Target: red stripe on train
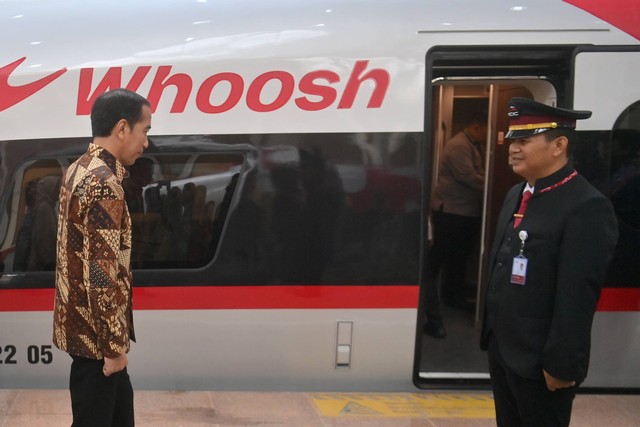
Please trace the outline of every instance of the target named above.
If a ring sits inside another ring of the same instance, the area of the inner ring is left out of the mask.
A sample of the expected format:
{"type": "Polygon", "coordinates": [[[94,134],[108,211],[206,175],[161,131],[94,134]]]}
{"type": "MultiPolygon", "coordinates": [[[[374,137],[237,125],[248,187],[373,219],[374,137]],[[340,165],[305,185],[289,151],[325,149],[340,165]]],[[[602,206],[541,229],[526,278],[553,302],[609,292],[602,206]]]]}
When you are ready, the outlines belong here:
{"type": "Polygon", "coordinates": [[[598,311],[610,311],[614,312],[619,311],[640,311],[640,288],[604,288],[602,292],[597,308],[598,311]]]}
{"type": "MultiPolygon", "coordinates": [[[[401,285],[393,286],[379,286],[225,286],[191,287],[142,287],[134,289],[134,309],[139,310],[182,310],[205,309],[327,309],[348,308],[365,309],[382,308],[386,309],[417,308],[418,300],[418,287],[401,285]]],[[[53,309],[54,289],[10,289],[0,291],[0,312],[25,311],[49,311],[53,309]]],[[[598,305],[598,312],[640,311],[640,288],[605,288],[598,305]]]]}
{"type": "MultiPolygon", "coordinates": [[[[394,285],[392,286],[224,286],[180,287],[142,287],[134,288],[134,310],[186,310],[209,309],[322,309],[355,308],[361,309],[372,308],[417,308],[418,300],[418,286],[394,285]]],[[[47,311],[53,309],[54,289],[11,289],[0,291],[0,311],[47,311]]]]}
{"type": "Polygon", "coordinates": [[[345,308],[417,308],[418,300],[418,286],[393,285],[395,286],[228,286],[149,288],[136,288],[134,292],[134,309],[150,310],[191,309],[322,309],[345,308]]]}

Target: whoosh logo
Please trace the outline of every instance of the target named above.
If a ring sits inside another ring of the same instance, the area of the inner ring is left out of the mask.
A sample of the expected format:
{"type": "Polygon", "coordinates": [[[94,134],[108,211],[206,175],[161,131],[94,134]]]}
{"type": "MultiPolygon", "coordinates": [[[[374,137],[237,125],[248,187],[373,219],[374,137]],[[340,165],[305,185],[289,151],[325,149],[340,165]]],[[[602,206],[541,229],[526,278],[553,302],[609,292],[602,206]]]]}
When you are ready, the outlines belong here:
{"type": "MultiPolygon", "coordinates": [[[[355,62],[349,77],[340,94],[336,85],[342,81],[338,73],[328,70],[318,70],[307,73],[297,81],[291,73],[281,70],[268,71],[247,82],[242,75],[232,72],[222,72],[213,74],[201,81],[195,81],[193,77],[184,73],[173,73],[170,65],[157,67],[153,76],[152,66],[138,66],[127,83],[123,84],[123,67],[110,67],[99,81],[94,82],[94,68],[84,68],[80,70],[76,109],[76,115],[88,115],[95,99],[106,91],[122,87],[138,92],[143,82],[152,78],[148,94],[140,93],[149,99],[154,113],[167,87],[174,86],[170,92],[175,94],[170,113],[183,113],[195,92],[195,106],[201,112],[207,114],[219,114],[230,110],[243,101],[249,109],[255,112],[269,112],[278,110],[292,101],[300,109],[306,111],[318,111],[334,106],[338,109],[351,109],[363,83],[368,81],[374,84],[366,108],[381,108],[390,83],[390,74],[386,69],[378,68],[368,69],[369,60],[360,60],[355,62]],[[271,90],[270,101],[264,101],[261,96],[267,85],[278,87],[275,99],[271,90]],[[216,101],[212,101],[213,92],[219,84],[216,101]],[[299,96],[295,96],[296,88],[299,96]]],[[[22,86],[11,86],[8,81],[10,74],[27,58],[22,58],[0,69],[0,111],[6,110],[30,97],[65,73],[66,68],[36,81],[22,86]]]]}
{"type": "Polygon", "coordinates": [[[57,71],[47,76],[33,82],[27,84],[16,86],[10,84],[8,80],[11,74],[20,64],[26,60],[26,56],[0,68],[0,111],[3,111],[19,103],[28,98],[55,80],[67,71],[66,67],[57,71]]]}

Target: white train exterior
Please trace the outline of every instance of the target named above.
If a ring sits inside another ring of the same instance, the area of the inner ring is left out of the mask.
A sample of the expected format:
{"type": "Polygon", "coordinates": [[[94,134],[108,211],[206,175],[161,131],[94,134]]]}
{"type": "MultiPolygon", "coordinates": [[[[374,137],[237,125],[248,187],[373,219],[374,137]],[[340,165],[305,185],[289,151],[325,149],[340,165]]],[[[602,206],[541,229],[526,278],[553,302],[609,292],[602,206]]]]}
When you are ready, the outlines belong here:
{"type": "MultiPolygon", "coordinates": [[[[490,234],[492,205],[499,198],[502,98],[515,89],[546,103],[594,111],[593,118],[580,124],[578,130],[596,141],[585,157],[600,155],[594,165],[579,163],[604,192],[611,190],[617,164],[622,165],[629,143],[615,143],[613,135],[638,133],[640,86],[639,6],[628,2],[629,11],[612,12],[589,1],[538,0],[528,4],[504,1],[238,1],[208,0],[147,2],[4,0],[0,9],[0,248],[3,268],[0,281],[0,388],[66,387],[70,359],[51,345],[54,273],[48,267],[19,265],[19,235],[30,207],[25,194],[29,182],[60,174],[85,149],[90,136],[89,109],[96,96],[109,89],[127,87],[149,98],[153,106],[152,147],[145,155],[152,166],[141,190],[150,190],[165,204],[153,212],[154,199],[147,198],[136,219],[141,230],[134,262],[134,317],[138,339],[129,356],[135,388],[158,389],[292,390],[408,390],[418,387],[473,384],[487,375],[465,369],[437,374],[420,367],[427,344],[421,335],[423,291],[427,278],[428,206],[440,146],[453,129],[448,126],[457,99],[484,99],[489,107],[491,148],[487,156],[488,171],[483,240],[490,234]]],[[[640,326],[639,257],[637,228],[623,220],[626,245],[604,290],[594,326],[591,371],[585,387],[640,388],[640,326]]],[[[475,325],[480,318],[482,289],[479,285],[475,325]]],[[[48,243],[32,241],[30,250],[48,243]]]]}

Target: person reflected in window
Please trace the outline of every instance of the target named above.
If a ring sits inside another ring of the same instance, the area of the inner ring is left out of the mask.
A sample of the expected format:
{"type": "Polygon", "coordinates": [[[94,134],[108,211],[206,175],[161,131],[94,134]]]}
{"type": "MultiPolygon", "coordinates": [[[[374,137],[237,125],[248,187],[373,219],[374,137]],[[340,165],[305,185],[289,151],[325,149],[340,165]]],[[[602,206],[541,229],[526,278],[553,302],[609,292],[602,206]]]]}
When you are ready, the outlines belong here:
{"type": "Polygon", "coordinates": [[[216,272],[219,276],[233,283],[249,284],[270,282],[271,276],[271,258],[272,250],[265,209],[258,204],[254,198],[257,182],[257,169],[253,169],[245,175],[243,182],[237,181],[242,185],[236,201],[231,201],[229,209],[225,207],[227,194],[221,205],[221,210],[226,209],[227,215],[225,228],[221,238],[220,251],[215,263],[216,272]]]}
{"type": "Polygon", "coordinates": [[[159,249],[163,234],[161,224],[163,198],[160,193],[160,189],[158,185],[149,186],[144,190],[145,210],[143,227],[141,231],[142,235],[142,239],[140,247],[140,252],[134,259],[132,256],[132,262],[137,262],[140,264],[133,266],[139,268],[152,268],[158,266],[155,262],[155,255],[159,249]]]}
{"type": "Polygon", "coordinates": [[[31,241],[31,251],[30,249],[27,270],[30,271],[51,271],[55,269],[56,255],[56,238],[57,220],[56,205],[58,201],[59,177],[55,176],[47,176],[38,181],[35,200],[31,241]]]}
{"type": "Polygon", "coordinates": [[[183,227],[183,219],[182,215],[183,201],[183,195],[180,187],[170,187],[163,201],[160,230],[162,230],[161,240],[159,242],[159,246],[155,255],[155,262],[166,267],[178,267],[182,265],[186,257],[187,247],[183,227]]]}
{"type": "Polygon", "coordinates": [[[271,230],[274,236],[275,244],[275,254],[274,259],[275,265],[274,272],[276,280],[286,282],[295,282],[298,258],[300,251],[300,238],[302,230],[302,211],[303,195],[300,180],[299,170],[294,165],[278,165],[271,170],[271,179],[275,192],[272,208],[273,216],[271,223],[271,230]]]}
{"type": "Polygon", "coordinates": [[[189,182],[184,184],[182,191],[182,227],[184,238],[187,243],[187,248],[188,248],[192,232],[192,228],[194,220],[195,189],[196,188],[195,183],[189,182]]]}
{"type": "Polygon", "coordinates": [[[146,234],[145,209],[145,203],[143,191],[152,181],[153,171],[153,162],[150,158],[140,157],[132,166],[128,168],[128,175],[123,181],[123,186],[125,193],[125,197],[132,221],[132,268],[140,268],[143,266],[144,254],[144,249],[148,244],[148,238],[146,234]]]}
{"type": "Polygon", "coordinates": [[[151,183],[153,178],[153,160],[141,156],[131,167],[128,168],[128,175],[123,181],[123,187],[125,191],[126,202],[130,213],[145,213],[145,207],[143,189],[151,183]]]}
{"type": "Polygon", "coordinates": [[[622,165],[613,173],[611,183],[611,199],[617,214],[624,223],[637,230],[640,230],[640,133],[635,133],[631,148],[622,165]]]}
{"type": "MultiPolygon", "coordinates": [[[[193,201],[191,207],[191,212],[190,235],[187,255],[190,265],[197,267],[201,266],[206,262],[207,246],[211,238],[213,219],[213,214],[207,214],[207,188],[203,185],[196,185],[193,191],[193,201]]],[[[215,208],[215,201],[210,201],[212,208],[215,208]]]]}
{"type": "Polygon", "coordinates": [[[619,154],[614,157],[609,194],[618,218],[619,234],[619,239],[614,258],[608,276],[607,283],[613,283],[618,286],[637,287],[640,282],[640,265],[638,261],[638,253],[640,253],[640,131],[628,129],[614,131],[613,147],[619,149],[619,154]]]}
{"type": "Polygon", "coordinates": [[[296,277],[302,283],[316,283],[322,279],[325,270],[332,260],[337,240],[338,222],[345,205],[345,196],[342,181],[335,168],[327,162],[319,149],[315,147],[311,149],[300,149],[300,180],[303,192],[302,218],[297,268],[296,277]]]}
{"type": "Polygon", "coordinates": [[[210,242],[208,258],[212,259],[220,244],[220,240],[224,226],[236,189],[240,177],[240,173],[234,173],[231,178],[225,189],[225,193],[222,200],[215,213],[215,216],[212,228],[212,237],[210,242]]]}
{"type": "Polygon", "coordinates": [[[25,202],[25,213],[23,217],[23,221],[17,235],[16,240],[14,259],[14,271],[26,271],[32,244],[32,236],[34,217],[34,211],[38,179],[34,179],[27,183],[24,194],[25,202]]]}

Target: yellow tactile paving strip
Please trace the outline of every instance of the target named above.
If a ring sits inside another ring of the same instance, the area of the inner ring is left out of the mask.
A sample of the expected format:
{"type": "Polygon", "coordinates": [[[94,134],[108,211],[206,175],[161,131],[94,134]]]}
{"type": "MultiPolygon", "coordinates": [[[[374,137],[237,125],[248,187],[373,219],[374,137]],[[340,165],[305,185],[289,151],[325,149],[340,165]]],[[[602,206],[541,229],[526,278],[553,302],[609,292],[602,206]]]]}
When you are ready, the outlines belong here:
{"type": "Polygon", "coordinates": [[[469,393],[465,394],[431,393],[427,394],[405,393],[308,393],[319,414],[324,417],[340,417],[344,416],[353,417],[361,416],[372,417],[378,416],[382,417],[433,418],[463,418],[476,419],[495,418],[493,398],[489,395],[469,393]]]}

